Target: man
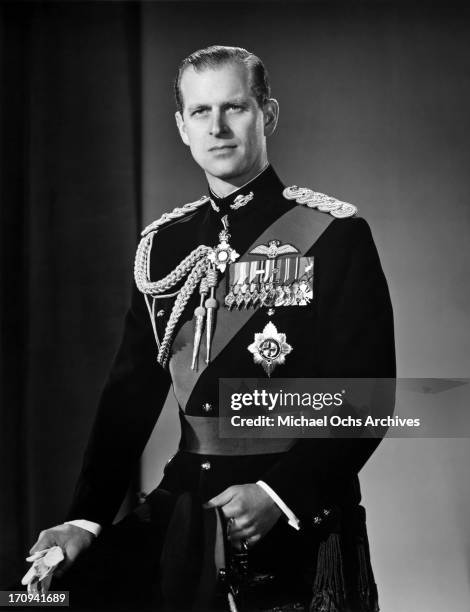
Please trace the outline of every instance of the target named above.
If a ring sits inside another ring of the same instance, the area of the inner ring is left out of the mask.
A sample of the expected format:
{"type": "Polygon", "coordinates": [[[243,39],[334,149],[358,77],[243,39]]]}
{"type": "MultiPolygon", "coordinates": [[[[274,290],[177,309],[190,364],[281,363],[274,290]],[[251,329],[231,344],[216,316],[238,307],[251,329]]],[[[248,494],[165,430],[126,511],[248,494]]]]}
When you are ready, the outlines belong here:
{"type": "Polygon", "coordinates": [[[175,85],[178,131],[208,180],[209,196],[174,210],[146,228],[136,256],[136,284],[120,348],[101,401],[67,523],[42,532],[31,553],[58,544],[65,552],[63,587],[69,585],[72,600],[91,607],[109,602],[112,577],[119,583],[119,597],[123,596],[122,575],[134,590],[134,603],[145,604],[151,599],[175,609],[214,605],[214,584],[204,573],[219,521],[223,521],[235,553],[248,548],[249,570],[277,576],[252,606],[303,605],[312,610],[377,610],[376,590],[370,566],[357,474],[377,445],[378,439],[250,440],[241,452],[235,441],[217,437],[219,378],[395,377],[395,365],[392,312],[386,283],[367,223],[355,215],[356,207],[307,189],[285,188],[268,162],[266,141],[276,128],[279,109],[270,89],[265,68],[257,57],[243,49],[217,46],[197,51],[181,63],[175,85]],[[165,469],[164,479],[142,506],[116,526],[110,526],[123,498],[132,473],[160,413],[171,383],[178,401],[182,428],[181,448],[165,469]]]}

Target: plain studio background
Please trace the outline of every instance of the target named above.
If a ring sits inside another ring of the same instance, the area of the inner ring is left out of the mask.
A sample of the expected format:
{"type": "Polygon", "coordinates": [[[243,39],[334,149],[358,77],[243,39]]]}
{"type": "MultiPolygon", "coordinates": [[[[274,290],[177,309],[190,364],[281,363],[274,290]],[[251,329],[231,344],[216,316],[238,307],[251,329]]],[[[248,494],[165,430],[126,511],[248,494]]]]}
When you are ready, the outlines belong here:
{"type": "MultiPolygon", "coordinates": [[[[357,204],[371,225],[389,283],[394,304],[399,375],[406,377],[468,377],[470,370],[470,325],[468,311],[469,225],[468,189],[470,106],[469,12],[449,5],[398,3],[180,3],[36,3],[1,4],[1,48],[1,280],[2,364],[0,547],[2,586],[10,583],[24,571],[23,557],[41,529],[61,521],[69,501],[100,392],[119,340],[131,285],[134,250],[140,227],[172,207],[198,198],[206,189],[205,181],[175,133],[171,84],[177,63],[192,50],[215,42],[249,47],[266,61],[281,109],[280,127],[270,143],[270,159],[287,184],[305,185],[357,204]]],[[[470,493],[467,469],[470,459],[469,439],[395,440],[384,441],[362,473],[364,501],[368,511],[372,558],[383,612],[462,612],[469,607],[470,493]]],[[[158,430],[144,456],[139,489],[149,491],[159,478],[162,466],[176,448],[175,400],[169,399],[158,430]]]]}

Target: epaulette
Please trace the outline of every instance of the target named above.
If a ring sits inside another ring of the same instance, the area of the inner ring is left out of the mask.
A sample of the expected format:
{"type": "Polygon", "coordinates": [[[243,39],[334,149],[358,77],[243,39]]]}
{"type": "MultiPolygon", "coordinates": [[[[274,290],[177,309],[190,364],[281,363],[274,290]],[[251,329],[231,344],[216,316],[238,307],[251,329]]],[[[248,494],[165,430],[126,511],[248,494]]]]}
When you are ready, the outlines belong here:
{"type": "Polygon", "coordinates": [[[319,192],[316,192],[308,188],[300,187],[294,185],[284,189],[283,196],[288,200],[294,200],[299,204],[305,205],[310,208],[315,208],[322,212],[329,212],[333,217],[340,218],[350,217],[357,214],[358,210],[356,206],[352,204],[338,200],[338,199],[319,192]]]}
{"type": "Polygon", "coordinates": [[[210,201],[210,197],[203,195],[199,200],[185,204],[181,207],[176,207],[170,212],[163,213],[160,218],[154,221],[150,224],[141,232],[141,236],[144,237],[150,233],[157,230],[168,222],[182,217],[189,213],[194,212],[200,207],[210,201]]]}

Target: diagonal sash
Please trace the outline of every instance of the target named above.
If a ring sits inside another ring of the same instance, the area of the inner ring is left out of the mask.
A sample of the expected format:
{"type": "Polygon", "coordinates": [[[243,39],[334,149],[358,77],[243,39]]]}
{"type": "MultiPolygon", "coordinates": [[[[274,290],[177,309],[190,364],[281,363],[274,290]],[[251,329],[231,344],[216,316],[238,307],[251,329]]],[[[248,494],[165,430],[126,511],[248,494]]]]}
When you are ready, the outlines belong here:
{"type": "MultiPolygon", "coordinates": [[[[312,209],[302,206],[295,206],[280,217],[257,238],[237,262],[250,261],[254,256],[249,253],[254,247],[260,244],[266,244],[271,240],[282,238],[282,242],[290,244],[296,247],[301,255],[305,255],[315,243],[334,218],[328,215],[315,213],[312,209]]],[[[191,370],[194,330],[194,321],[186,321],[179,331],[174,340],[169,365],[175,395],[180,407],[184,410],[188,400],[199,378],[206,368],[204,334],[201,344],[197,366],[197,370],[191,370]]],[[[215,359],[245,325],[257,309],[235,309],[231,311],[224,307],[225,289],[225,275],[220,281],[216,291],[216,297],[220,306],[216,315],[216,323],[211,346],[211,362],[215,359]]]]}

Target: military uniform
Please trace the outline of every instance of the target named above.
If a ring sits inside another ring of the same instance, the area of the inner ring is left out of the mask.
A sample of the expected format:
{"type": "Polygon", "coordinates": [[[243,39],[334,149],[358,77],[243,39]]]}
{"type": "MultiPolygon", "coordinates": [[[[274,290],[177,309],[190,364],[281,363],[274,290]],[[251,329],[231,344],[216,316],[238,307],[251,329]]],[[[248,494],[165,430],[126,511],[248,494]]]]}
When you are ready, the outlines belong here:
{"type": "MultiPolygon", "coordinates": [[[[156,362],[157,348],[144,297],[136,287],[133,292],[132,305],[126,318],[124,336],[102,397],[68,519],[83,518],[107,526],[113,520],[127,487],[131,475],[156,422],[171,384],[177,398],[183,423],[186,416],[217,419],[219,378],[259,378],[266,375],[247,348],[270,320],[286,337],[292,350],[270,374],[272,378],[395,377],[395,360],[392,310],[387,286],[367,221],[358,217],[334,218],[326,212],[308,208],[305,219],[311,224],[312,236],[318,235],[303,255],[314,259],[313,300],[304,306],[261,306],[252,310],[239,329],[232,330],[229,338],[220,338],[219,320],[223,308],[226,320],[231,311],[221,303],[216,316],[213,342],[218,348],[207,365],[203,338],[196,369],[191,369],[194,312],[201,300],[196,289],[183,309],[174,328],[164,368],[156,362]]],[[[242,455],[205,453],[191,446],[184,432],[178,452],[166,468],[162,483],[131,521],[152,523],[153,552],[159,558],[161,541],[173,537],[168,531],[176,505],[164,501],[188,492],[205,502],[229,486],[263,480],[300,520],[301,531],[294,531],[282,517],[270,533],[250,552],[250,563],[290,577],[302,575],[308,592],[316,601],[311,610],[377,610],[375,587],[367,557],[368,553],[358,474],[380,440],[372,438],[302,439],[283,451],[242,455]],[[333,534],[342,539],[336,559],[343,575],[341,586],[334,574],[319,576],[321,562],[325,568],[325,555],[334,554],[333,534]]],[[[270,165],[257,178],[224,199],[210,193],[211,199],[158,227],[149,256],[148,265],[151,279],[163,279],[197,246],[219,244],[222,218],[229,219],[230,245],[240,254],[246,254],[268,228],[300,203],[285,197],[285,188],[270,165]]],[[[157,299],[153,311],[156,337],[164,339],[176,298],[172,295],[157,299]]],[[[220,294],[230,267],[218,279],[220,294]]],[[[286,242],[284,235],[276,235],[279,244],[286,242]]]]}

